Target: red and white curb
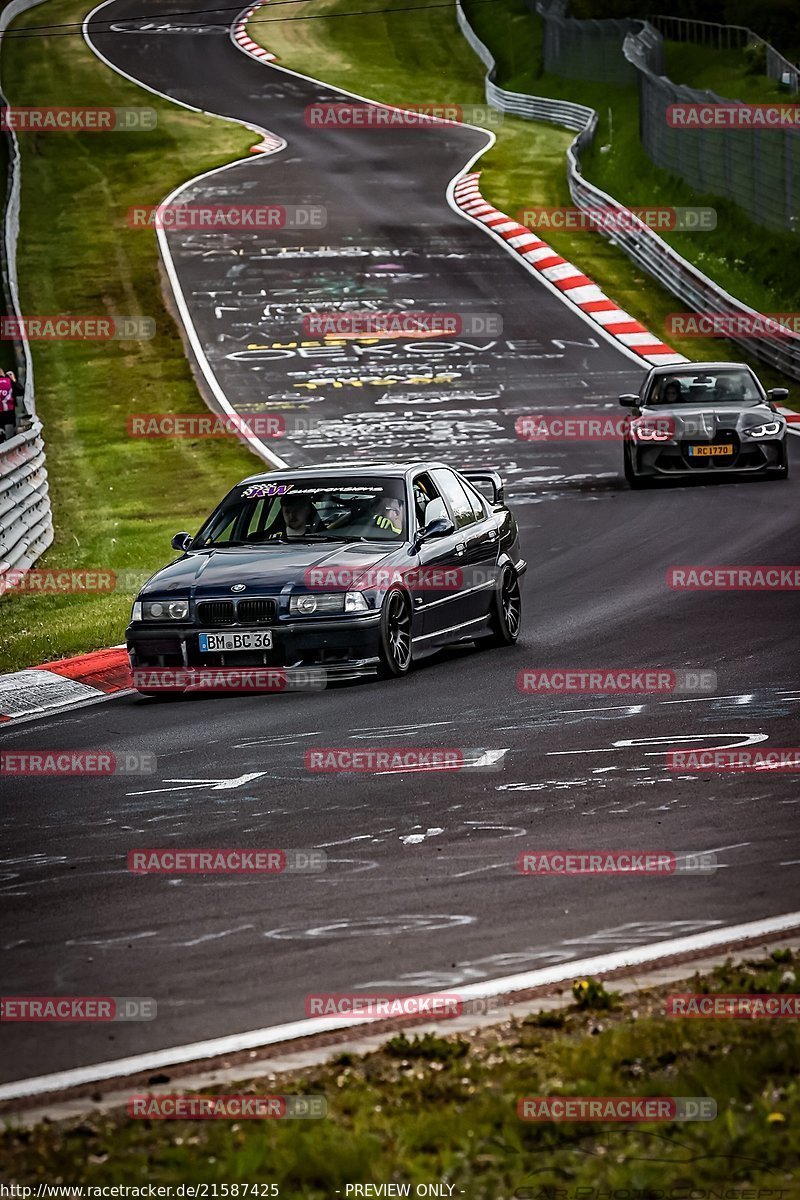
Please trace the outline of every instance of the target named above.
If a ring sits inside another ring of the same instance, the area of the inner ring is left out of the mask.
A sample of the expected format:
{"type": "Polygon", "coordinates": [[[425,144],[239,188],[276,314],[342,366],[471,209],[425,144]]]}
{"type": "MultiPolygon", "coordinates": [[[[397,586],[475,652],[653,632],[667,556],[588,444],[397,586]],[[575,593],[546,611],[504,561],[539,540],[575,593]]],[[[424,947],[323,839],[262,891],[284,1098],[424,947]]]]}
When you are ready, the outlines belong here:
{"type": "Polygon", "coordinates": [[[776,405],[776,410],[786,418],[788,427],[787,432],[800,436],[800,413],[784,407],[776,405]]]}
{"type": "Polygon", "coordinates": [[[689,360],[664,343],[633,317],[625,312],[576,266],[563,258],[548,244],[510,217],[485,201],[479,189],[479,171],[463,176],[454,187],[454,201],[460,209],[504,239],[517,254],[560,292],[565,300],[572,304],[624,348],[651,365],[682,363],[689,360]]]}
{"type": "MultiPolygon", "coordinates": [[[[276,62],[277,56],[256,43],[249,35],[246,28],[248,20],[262,7],[260,2],[250,6],[241,12],[232,24],[230,31],[231,40],[236,47],[244,53],[253,58],[263,62],[276,62]]],[[[262,142],[251,147],[250,153],[263,153],[270,154],[286,147],[286,141],[278,135],[265,131],[262,142]]]]}
{"type": "Polygon", "coordinates": [[[102,700],[120,692],[131,690],[133,686],[126,647],[115,647],[43,664],[34,668],[0,676],[0,723],[44,715],[102,700]]]}
{"type": "Polygon", "coordinates": [[[264,48],[250,38],[246,28],[247,23],[260,7],[262,3],[256,3],[239,14],[232,26],[231,35],[234,42],[244,53],[263,61],[275,61],[277,56],[264,48]]]}

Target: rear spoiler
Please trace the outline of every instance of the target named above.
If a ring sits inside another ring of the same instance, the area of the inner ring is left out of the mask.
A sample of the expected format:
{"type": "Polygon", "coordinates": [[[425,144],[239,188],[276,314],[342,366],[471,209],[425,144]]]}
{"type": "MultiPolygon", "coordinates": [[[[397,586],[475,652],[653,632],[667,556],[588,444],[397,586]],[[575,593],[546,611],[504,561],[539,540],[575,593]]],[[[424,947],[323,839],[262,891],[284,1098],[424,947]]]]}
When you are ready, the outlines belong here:
{"type": "Polygon", "coordinates": [[[497,505],[504,503],[504,485],[500,476],[497,472],[489,470],[481,471],[466,470],[459,472],[465,479],[474,484],[483,483],[488,483],[492,489],[492,504],[497,505]]]}

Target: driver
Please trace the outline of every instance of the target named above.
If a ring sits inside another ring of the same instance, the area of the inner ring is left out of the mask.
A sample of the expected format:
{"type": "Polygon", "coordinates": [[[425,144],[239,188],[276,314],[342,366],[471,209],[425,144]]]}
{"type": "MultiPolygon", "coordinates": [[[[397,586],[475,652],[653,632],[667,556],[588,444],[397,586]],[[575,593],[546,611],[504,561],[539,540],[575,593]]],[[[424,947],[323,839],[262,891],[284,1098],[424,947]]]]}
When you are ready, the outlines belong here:
{"type": "Polygon", "coordinates": [[[681,386],[678,380],[672,379],[667,382],[663,390],[662,402],[666,404],[675,404],[682,402],[682,395],[681,386]]]}
{"type": "Polygon", "coordinates": [[[714,401],[717,402],[725,400],[740,400],[744,399],[744,387],[739,377],[733,375],[721,376],[717,380],[714,390],[714,401]]]}
{"type": "MultiPolygon", "coordinates": [[[[302,537],[309,533],[317,532],[325,528],[319,514],[308,496],[300,494],[288,493],[281,498],[280,513],[286,537],[302,537]]],[[[272,536],[284,536],[279,530],[272,536]]]]}
{"type": "Polygon", "coordinates": [[[404,517],[404,504],[401,497],[393,496],[384,496],[377,503],[371,522],[380,529],[392,532],[398,536],[402,533],[404,517]]]}

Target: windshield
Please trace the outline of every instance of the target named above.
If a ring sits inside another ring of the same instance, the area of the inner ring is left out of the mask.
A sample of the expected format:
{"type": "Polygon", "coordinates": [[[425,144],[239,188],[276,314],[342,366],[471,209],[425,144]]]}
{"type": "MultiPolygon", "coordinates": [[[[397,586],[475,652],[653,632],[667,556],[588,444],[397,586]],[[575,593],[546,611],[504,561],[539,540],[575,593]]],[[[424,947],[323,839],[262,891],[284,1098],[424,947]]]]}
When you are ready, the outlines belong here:
{"type": "Polygon", "coordinates": [[[710,407],[720,403],[760,403],[764,399],[752,375],[745,370],[721,370],[711,373],[686,374],[680,373],[655,377],[645,403],[648,407],[661,404],[671,405],[683,403],[710,407]]]}
{"type": "Polygon", "coordinates": [[[216,546],[279,544],[288,542],[379,541],[397,542],[405,539],[406,521],[403,479],[359,479],[309,479],[267,481],[242,485],[227,497],[204,524],[194,541],[192,549],[216,546]]]}

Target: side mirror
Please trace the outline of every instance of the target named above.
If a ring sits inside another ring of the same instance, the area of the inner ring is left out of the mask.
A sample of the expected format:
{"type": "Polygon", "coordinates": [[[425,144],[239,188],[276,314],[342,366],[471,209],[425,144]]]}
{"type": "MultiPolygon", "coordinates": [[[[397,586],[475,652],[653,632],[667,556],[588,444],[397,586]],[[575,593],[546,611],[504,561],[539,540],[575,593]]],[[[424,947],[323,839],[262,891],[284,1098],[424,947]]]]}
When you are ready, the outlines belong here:
{"type": "Polygon", "coordinates": [[[174,535],[171,540],[171,547],[175,550],[183,552],[189,549],[193,540],[191,535],[186,532],[179,532],[174,535]]]}
{"type": "Polygon", "coordinates": [[[789,394],[788,389],[781,387],[773,388],[768,390],[767,394],[772,402],[779,401],[787,399],[789,394]]]}
{"type": "Polygon", "coordinates": [[[416,554],[423,543],[431,539],[446,536],[455,531],[455,525],[448,516],[437,517],[417,532],[416,536],[410,547],[409,553],[416,554]]]}
{"type": "Polygon", "coordinates": [[[447,536],[455,531],[455,526],[452,520],[448,517],[439,517],[430,522],[421,532],[422,540],[447,536]]]}
{"type": "Polygon", "coordinates": [[[624,407],[629,408],[637,407],[639,403],[639,396],[636,394],[624,394],[619,396],[619,404],[624,407]]]}

